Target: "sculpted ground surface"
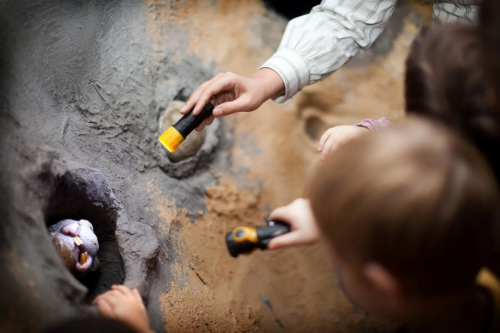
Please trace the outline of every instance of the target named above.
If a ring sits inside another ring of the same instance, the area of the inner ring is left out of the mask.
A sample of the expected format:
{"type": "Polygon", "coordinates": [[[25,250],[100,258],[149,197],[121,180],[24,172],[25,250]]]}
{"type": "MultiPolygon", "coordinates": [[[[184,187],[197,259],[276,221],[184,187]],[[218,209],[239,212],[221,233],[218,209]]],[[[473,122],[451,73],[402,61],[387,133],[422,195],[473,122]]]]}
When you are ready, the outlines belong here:
{"type": "Polygon", "coordinates": [[[403,115],[402,80],[406,51],[419,25],[430,20],[431,7],[401,1],[387,31],[370,51],[364,53],[326,81],[305,89],[286,107],[268,101],[257,112],[229,117],[207,128],[205,140],[195,154],[177,162],[170,160],[158,141],[160,116],[173,100],[184,101],[199,84],[223,70],[250,76],[276,49],[287,22],[256,0],[232,1],[25,1],[1,0],[0,5],[0,235],[0,332],[37,332],[48,324],[71,316],[96,312],[87,302],[115,282],[139,288],[146,301],[153,329],[159,332],[343,332],[389,332],[391,327],[372,319],[353,307],[337,289],[330,267],[321,247],[295,249],[272,253],[259,252],[233,260],[225,249],[224,234],[239,225],[262,225],[265,213],[300,196],[311,172],[320,159],[314,147],[323,130],[337,124],[351,124],[366,117],[395,119],[403,115]],[[79,281],[65,269],[48,235],[47,226],[66,218],[91,220],[100,244],[101,273],[91,281],[79,281]]]}

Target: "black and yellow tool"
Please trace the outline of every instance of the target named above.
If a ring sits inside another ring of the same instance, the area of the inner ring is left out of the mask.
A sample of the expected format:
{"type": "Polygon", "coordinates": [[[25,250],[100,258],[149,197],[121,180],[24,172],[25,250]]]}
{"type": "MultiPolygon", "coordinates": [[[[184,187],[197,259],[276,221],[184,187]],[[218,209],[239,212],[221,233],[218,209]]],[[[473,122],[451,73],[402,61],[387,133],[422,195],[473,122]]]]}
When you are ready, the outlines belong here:
{"type": "Polygon", "coordinates": [[[253,228],[251,227],[239,227],[227,233],[226,238],[227,247],[231,256],[236,257],[240,254],[245,254],[250,253],[259,247],[262,250],[268,249],[267,248],[268,243],[274,238],[280,235],[290,232],[290,226],[286,223],[275,221],[267,221],[267,226],[253,228]]]}
{"type": "Polygon", "coordinates": [[[214,106],[211,102],[208,102],[199,114],[195,116],[192,114],[192,110],[186,114],[173,125],[168,128],[159,138],[159,140],[166,149],[171,153],[175,151],[182,143],[192,131],[206,119],[211,116],[214,106]]]}

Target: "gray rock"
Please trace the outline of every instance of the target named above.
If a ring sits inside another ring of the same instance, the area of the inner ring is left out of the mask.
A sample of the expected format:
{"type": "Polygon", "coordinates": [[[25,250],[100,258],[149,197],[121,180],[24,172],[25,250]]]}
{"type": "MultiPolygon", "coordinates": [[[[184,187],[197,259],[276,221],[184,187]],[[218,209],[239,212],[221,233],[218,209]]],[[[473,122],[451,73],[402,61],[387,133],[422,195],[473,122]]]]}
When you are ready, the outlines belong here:
{"type": "MultiPolygon", "coordinates": [[[[150,276],[153,271],[159,250],[159,244],[151,227],[140,223],[130,221],[123,206],[117,199],[107,180],[99,170],[64,160],[60,154],[50,148],[39,148],[31,155],[32,161],[28,167],[19,170],[20,179],[17,183],[17,192],[19,196],[30,195],[28,204],[15,198],[25,208],[18,210],[27,222],[4,226],[9,238],[9,243],[14,243],[21,252],[11,261],[6,263],[8,270],[17,271],[17,283],[32,285],[25,291],[9,290],[28,300],[32,294],[32,302],[24,303],[24,307],[30,318],[42,322],[65,318],[76,315],[91,315],[97,312],[90,304],[94,297],[108,290],[112,284],[124,284],[132,288],[138,288],[145,299],[148,297],[150,276]],[[96,256],[100,263],[96,271],[89,272],[83,277],[73,276],[65,266],[58,253],[49,233],[58,230],[68,219],[92,221],[93,231],[99,242],[99,249],[96,256]]],[[[4,292],[9,291],[0,279],[4,292]]]]}
{"type": "Polygon", "coordinates": [[[117,229],[116,234],[121,253],[122,253],[126,274],[124,284],[132,288],[137,288],[146,301],[149,294],[149,290],[151,279],[151,272],[155,267],[160,248],[159,243],[152,228],[144,224],[138,223],[131,223],[128,225],[117,229]]]}
{"type": "Polygon", "coordinates": [[[176,202],[189,212],[205,211],[204,189],[217,183],[216,173],[229,170],[232,141],[231,122],[217,121],[207,129],[204,142],[195,154],[178,162],[170,161],[158,140],[158,122],[161,114],[173,100],[186,100],[198,85],[212,77],[215,64],[206,64],[195,54],[188,52],[187,33],[171,29],[161,29],[158,36],[151,33],[156,10],[170,10],[170,1],[166,6],[140,1],[74,1],[0,0],[0,171],[0,288],[0,332],[39,332],[49,324],[75,316],[95,314],[96,308],[88,305],[88,300],[117,282],[138,288],[145,299],[151,286],[148,311],[154,331],[165,331],[165,321],[159,297],[177,277],[171,273],[171,265],[181,258],[164,233],[163,226],[174,222],[160,216],[156,199],[161,196],[176,202]],[[46,227],[68,218],[91,220],[99,241],[100,268],[79,280],[68,271],[59,257],[46,227]],[[175,48],[156,42],[178,37],[180,42],[175,48]],[[161,245],[162,261],[154,259],[158,241],[161,245]]]}

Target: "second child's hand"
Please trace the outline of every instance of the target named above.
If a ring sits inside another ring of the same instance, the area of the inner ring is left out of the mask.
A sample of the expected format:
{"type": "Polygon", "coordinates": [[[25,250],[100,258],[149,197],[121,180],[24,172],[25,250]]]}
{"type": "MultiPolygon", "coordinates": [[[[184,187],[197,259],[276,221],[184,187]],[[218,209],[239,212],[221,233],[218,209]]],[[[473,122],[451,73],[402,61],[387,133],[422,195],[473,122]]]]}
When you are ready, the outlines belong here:
{"type": "Polygon", "coordinates": [[[301,198],[293,201],[293,202],[286,206],[275,209],[269,216],[270,220],[281,221],[291,225],[291,232],[278,236],[272,240],[268,245],[268,250],[275,250],[290,247],[304,245],[310,245],[318,242],[320,237],[319,229],[313,214],[309,200],[301,198]]]}
{"type": "Polygon", "coordinates": [[[323,134],[319,142],[318,147],[318,151],[321,152],[320,160],[324,161],[329,154],[350,140],[369,132],[369,130],[365,128],[352,125],[344,125],[340,126],[336,126],[329,129],[323,134]]]}
{"type": "Polygon", "coordinates": [[[98,296],[93,303],[97,305],[100,314],[104,317],[110,318],[122,321],[135,328],[141,333],[151,333],[148,316],[142,298],[137,289],[130,289],[122,285],[113,285],[110,290],[98,296]]]}

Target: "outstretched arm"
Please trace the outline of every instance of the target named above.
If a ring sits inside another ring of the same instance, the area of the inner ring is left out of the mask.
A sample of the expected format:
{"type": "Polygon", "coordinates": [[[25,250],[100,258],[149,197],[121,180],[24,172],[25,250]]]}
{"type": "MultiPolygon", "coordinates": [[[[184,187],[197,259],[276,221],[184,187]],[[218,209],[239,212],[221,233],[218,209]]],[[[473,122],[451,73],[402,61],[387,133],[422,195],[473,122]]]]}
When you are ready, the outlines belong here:
{"type": "Polygon", "coordinates": [[[323,0],[321,4],[313,8],[310,14],[299,17],[290,21],[286,28],[285,33],[278,50],[261,68],[271,68],[282,78],[286,92],[275,101],[279,102],[286,102],[305,86],[312,84],[327,77],[353,57],[358,54],[361,49],[368,48],[377,38],[385,27],[394,10],[397,0],[360,0],[356,1],[348,0],[323,0]]]}
{"type": "MultiPolygon", "coordinates": [[[[231,73],[220,74],[199,86],[186,103],[183,114],[192,110],[196,116],[206,104],[215,97],[217,106],[214,110],[214,117],[221,117],[237,112],[256,110],[267,99],[274,98],[276,102],[286,102],[305,86],[327,77],[362,49],[370,46],[384,29],[394,10],[397,0],[325,0],[313,9],[310,14],[296,18],[289,22],[279,48],[275,55],[263,64],[258,72],[251,77],[245,77],[231,73]]],[[[212,117],[199,126],[198,131],[213,121],[212,117]]]]}

